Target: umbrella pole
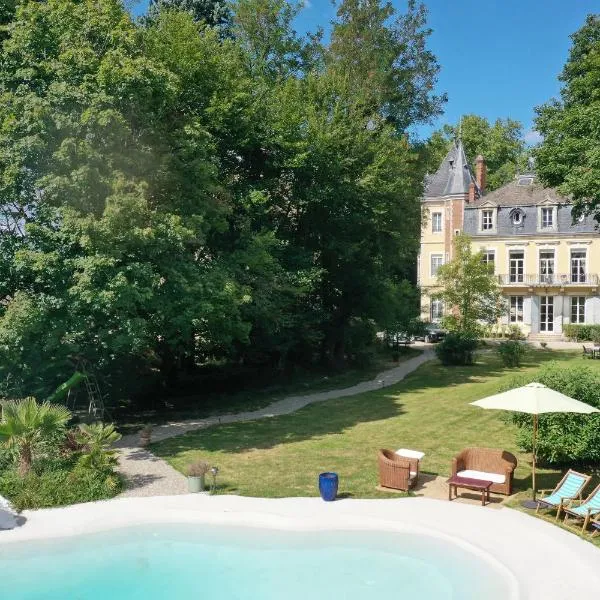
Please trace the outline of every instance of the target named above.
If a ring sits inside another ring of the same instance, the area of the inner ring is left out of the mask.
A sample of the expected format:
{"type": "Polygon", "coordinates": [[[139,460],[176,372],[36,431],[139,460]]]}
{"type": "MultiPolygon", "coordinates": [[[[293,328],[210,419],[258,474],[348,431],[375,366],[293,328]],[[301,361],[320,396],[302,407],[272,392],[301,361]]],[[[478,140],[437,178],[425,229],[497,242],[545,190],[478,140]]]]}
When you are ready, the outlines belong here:
{"type": "Polygon", "coordinates": [[[533,499],[524,501],[521,503],[523,507],[531,509],[536,509],[538,504],[536,498],[536,464],[537,442],[538,420],[538,415],[534,413],[533,418],[533,436],[532,459],[532,477],[533,499]]]}

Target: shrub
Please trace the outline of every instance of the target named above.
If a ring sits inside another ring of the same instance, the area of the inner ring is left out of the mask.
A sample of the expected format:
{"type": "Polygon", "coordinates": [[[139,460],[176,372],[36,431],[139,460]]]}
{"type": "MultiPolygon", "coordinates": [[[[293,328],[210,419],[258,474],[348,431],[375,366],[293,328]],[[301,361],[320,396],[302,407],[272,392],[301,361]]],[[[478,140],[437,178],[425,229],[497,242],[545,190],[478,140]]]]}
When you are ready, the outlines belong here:
{"type": "Polygon", "coordinates": [[[568,324],[563,327],[563,334],[572,341],[593,341],[600,340],[600,325],[572,324],[568,324]]]}
{"type": "Polygon", "coordinates": [[[435,351],[438,358],[445,365],[471,365],[474,361],[474,352],[477,346],[477,341],[475,337],[469,334],[455,332],[447,334],[443,340],[436,346],[435,351]]]}
{"type": "Polygon", "coordinates": [[[106,499],[114,497],[122,489],[122,483],[119,477],[111,471],[98,471],[94,469],[86,469],[77,464],[73,458],[50,462],[42,462],[37,465],[24,476],[20,475],[16,469],[11,469],[3,473],[0,477],[0,494],[6,496],[17,510],[34,509],[48,507],[64,506],[76,503],[106,499]]]}
{"type": "Polygon", "coordinates": [[[509,326],[508,333],[508,337],[512,340],[521,340],[525,338],[525,337],[521,329],[518,325],[513,325],[509,326]]]}
{"type": "Polygon", "coordinates": [[[508,340],[510,341],[503,342],[498,346],[497,351],[501,358],[504,365],[508,367],[519,367],[523,358],[526,353],[526,349],[519,341],[513,340],[508,340]]]}
{"type": "MultiPolygon", "coordinates": [[[[598,464],[600,460],[600,414],[586,415],[551,413],[539,416],[538,443],[538,457],[549,464],[561,465],[586,464],[598,464]]],[[[510,388],[517,387],[534,380],[571,397],[596,407],[600,408],[600,374],[586,365],[566,367],[562,363],[552,362],[543,366],[537,374],[516,378],[511,383],[510,388]]],[[[517,442],[523,451],[531,451],[532,437],[532,416],[524,414],[513,414],[512,419],[519,427],[517,442]]]]}

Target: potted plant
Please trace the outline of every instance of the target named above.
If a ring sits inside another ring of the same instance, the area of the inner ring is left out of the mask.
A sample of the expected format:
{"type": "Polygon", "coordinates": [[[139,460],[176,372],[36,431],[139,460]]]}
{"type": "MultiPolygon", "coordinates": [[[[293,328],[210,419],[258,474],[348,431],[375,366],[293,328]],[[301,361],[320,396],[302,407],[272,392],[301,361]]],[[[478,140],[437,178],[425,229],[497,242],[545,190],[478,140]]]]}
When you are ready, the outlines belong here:
{"type": "Polygon", "coordinates": [[[150,444],[151,440],[152,432],[153,429],[151,425],[145,425],[140,432],[140,439],[139,437],[141,447],[146,447],[150,444]]]}
{"type": "Polygon", "coordinates": [[[188,466],[186,471],[187,475],[188,487],[189,492],[194,493],[200,492],[205,490],[205,475],[210,469],[209,464],[203,461],[196,461],[188,466]]]}

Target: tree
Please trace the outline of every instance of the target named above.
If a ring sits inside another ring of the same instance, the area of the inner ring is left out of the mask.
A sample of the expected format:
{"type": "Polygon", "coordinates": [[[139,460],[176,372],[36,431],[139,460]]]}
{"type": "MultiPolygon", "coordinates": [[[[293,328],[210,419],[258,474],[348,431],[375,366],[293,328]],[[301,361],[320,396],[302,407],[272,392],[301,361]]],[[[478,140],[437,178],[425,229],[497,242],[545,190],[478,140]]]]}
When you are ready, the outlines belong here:
{"type": "Polygon", "coordinates": [[[203,23],[211,27],[218,27],[223,33],[227,32],[231,25],[231,20],[232,16],[229,4],[226,0],[150,0],[149,9],[148,13],[150,20],[155,19],[161,10],[177,10],[184,11],[190,14],[195,22],[199,23],[203,23]]]}
{"type": "Polygon", "coordinates": [[[535,126],[543,137],[543,142],[535,153],[537,173],[547,186],[556,187],[563,195],[572,197],[574,204],[573,217],[577,218],[580,214],[593,214],[596,220],[600,222],[600,132],[596,124],[600,121],[600,97],[598,93],[600,86],[600,15],[589,15],[583,27],[571,36],[572,44],[568,59],[559,78],[563,84],[559,99],[554,99],[536,109],[537,115],[535,126]]]}
{"type": "Polygon", "coordinates": [[[439,71],[439,66],[434,55],[426,46],[431,30],[426,27],[427,10],[424,4],[409,0],[406,13],[398,15],[390,2],[382,3],[378,0],[343,0],[339,5],[336,20],[333,25],[330,44],[325,55],[326,68],[344,78],[348,87],[348,93],[360,97],[365,114],[378,114],[394,125],[398,132],[403,132],[414,123],[425,122],[440,114],[446,99],[445,93],[439,96],[432,93],[439,71]]]}
{"type": "Polygon", "coordinates": [[[525,144],[522,138],[522,124],[510,118],[502,119],[497,119],[492,125],[486,118],[471,114],[463,116],[459,124],[453,125],[446,125],[440,130],[433,133],[423,149],[424,157],[427,162],[429,171],[434,172],[438,169],[452,142],[460,135],[464,145],[467,157],[471,160],[472,168],[475,169],[476,157],[481,154],[485,158],[488,171],[486,188],[491,191],[511,181],[519,170],[526,166],[525,144]]]}
{"type": "Polygon", "coordinates": [[[0,440],[4,441],[5,446],[16,451],[18,457],[19,473],[24,476],[29,472],[36,454],[52,443],[63,433],[66,426],[71,417],[70,411],[65,407],[45,402],[39,405],[34,398],[30,397],[19,401],[6,401],[2,403],[2,420],[0,424],[0,440]]]}
{"type": "Polygon", "coordinates": [[[484,262],[482,252],[473,253],[471,249],[471,241],[469,237],[463,234],[455,237],[454,242],[454,258],[439,268],[437,272],[437,278],[441,291],[433,296],[444,301],[445,305],[451,310],[451,314],[445,320],[445,325],[452,330],[475,334],[478,330],[480,322],[494,323],[503,312],[502,296],[491,265],[484,262]]]}

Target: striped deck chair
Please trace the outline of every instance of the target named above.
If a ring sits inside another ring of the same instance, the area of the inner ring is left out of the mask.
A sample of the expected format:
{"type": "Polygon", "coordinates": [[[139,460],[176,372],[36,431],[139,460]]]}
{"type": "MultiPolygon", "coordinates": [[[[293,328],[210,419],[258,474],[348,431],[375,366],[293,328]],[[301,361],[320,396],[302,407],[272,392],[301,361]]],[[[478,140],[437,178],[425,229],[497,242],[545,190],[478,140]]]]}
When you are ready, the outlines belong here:
{"type": "Polygon", "coordinates": [[[561,513],[567,503],[577,499],[581,500],[582,496],[582,491],[592,477],[575,471],[570,469],[563,477],[558,484],[553,490],[540,490],[540,492],[552,492],[548,495],[538,499],[538,504],[536,509],[536,513],[542,508],[556,509],[556,520],[558,520],[561,513]]]}
{"type": "Polygon", "coordinates": [[[564,523],[566,524],[569,519],[579,520],[583,520],[582,533],[586,530],[591,518],[600,515],[600,483],[589,495],[584,502],[576,506],[574,502],[571,505],[564,507],[565,515],[564,523]]]}

